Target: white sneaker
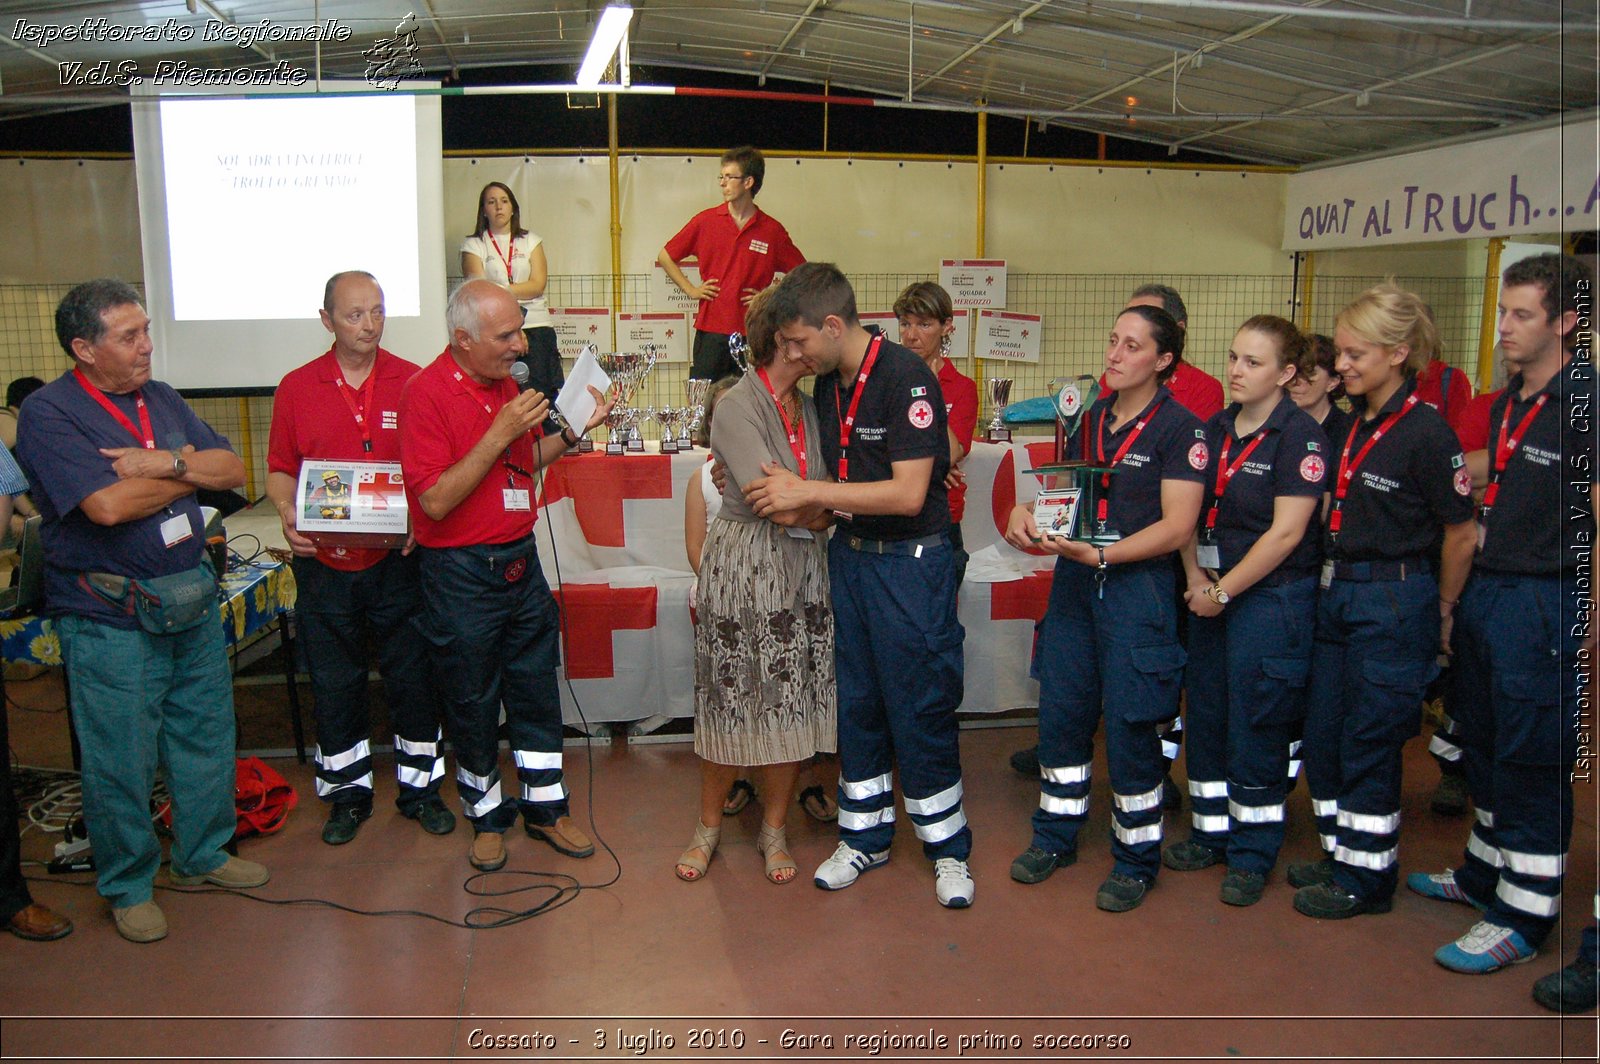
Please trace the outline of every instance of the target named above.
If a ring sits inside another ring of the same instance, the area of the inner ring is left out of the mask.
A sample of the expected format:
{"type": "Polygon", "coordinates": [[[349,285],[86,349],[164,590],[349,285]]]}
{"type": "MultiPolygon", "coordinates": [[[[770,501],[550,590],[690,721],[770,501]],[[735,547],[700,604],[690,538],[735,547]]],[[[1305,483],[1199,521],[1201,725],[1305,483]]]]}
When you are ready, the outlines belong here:
{"type": "Polygon", "coordinates": [[[853,884],[862,872],[879,866],[887,862],[888,850],[873,854],[868,854],[853,848],[844,842],[840,842],[833,854],[818,867],[813,880],[817,887],[827,890],[839,890],[853,884]]]}
{"type": "Polygon", "coordinates": [[[965,908],[971,905],[974,897],[975,885],[965,861],[946,857],[935,860],[936,886],[936,895],[940,904],[947,908],[965,908]]]}

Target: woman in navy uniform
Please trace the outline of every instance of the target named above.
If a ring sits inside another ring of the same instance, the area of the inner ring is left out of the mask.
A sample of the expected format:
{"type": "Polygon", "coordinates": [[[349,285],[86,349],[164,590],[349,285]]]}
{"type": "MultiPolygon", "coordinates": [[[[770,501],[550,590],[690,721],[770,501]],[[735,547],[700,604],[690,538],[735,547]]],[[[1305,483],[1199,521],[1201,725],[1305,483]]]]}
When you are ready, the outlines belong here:
{"type": "Polygon", "coordinates": [[[1354,422],[1343,440],[1330,440],[1336,460],[1324,533],[1324,554],[1303,752],[1324,859],[1289,868],[1295,908],[1307,916],[1335,919],[1390,910],[1397,878],[1402,746],[1419,731],[1421,701],[1441,650],[1448,651],[1452,613],[1470,568],[1475,539],[1470,474],[1453,430],[1415,394],[1416,376],[1438,349],[1438,334],[1425,304],[1414,294],[1385,283],[1369,289],[1341,312],[1336,323],[1337,367],[1353,404],[1354,422]],[[1437,577],[1429,554],[1443,530],[1443,548],[1437,577]]]}
{"type": "Polygon", "coordinates": [[[1320,552],[1318,512],[1327,482],[1328,442],[1320,426],[1287,395],[1285,388],[1312,359],[1308,338],[1285,318],[1261,314],[1244,322],[1232,342],[1227,359],[1231,405],[1207,422],[1209,461],[1201,525],[1183,554],[1190,619],[1187,648],[1190,660],[1204,664],[1187,675],[1188,761],[1193,829],[1189,838],[1168,848],[1161,859],[1169,869],[1188,872],[1227,861],[1220,900],[1240,907],[1258,902],[1283,841],[1289,744],[1303,714],[1305,684],[1310,665],[1320,552]]]}
{"type": "Polygon", "coordinates": [[[1158,873],[1164,774],[1158,725],[1175,717],[1186,654],[1177,639],[1173,555],[1190,538],[1199,514],[1208,455],[1203,425],[1164,386],[1181,361],[1185,333],[1175,320],[1161,308],[1138,306],[1125,309],[1115,321],[1106,355],[1107,393],[1089,410],[1085,458],[1118,471],[1102,478],[1108,495],[1102,517],[1122,538],[1101,548],[1080,540],[1041,539],[1029,507],[1015,507],[1008,524],[1006,540],[1019,548],[1037,546],[1060,555],[1035,653],[1034,674],[1041,686],[1040,727],[1041,796],[1030,847],[1013,862],[1010,875],[1019,882],[1037,883],[1076,859],[1077,837],[1087,813],[1094,735],[1103,712],[1110,777],[1114,794],[1113,871],[1097,893],[1096,905],[1110,912],[1138,907],[1158,873]]]}

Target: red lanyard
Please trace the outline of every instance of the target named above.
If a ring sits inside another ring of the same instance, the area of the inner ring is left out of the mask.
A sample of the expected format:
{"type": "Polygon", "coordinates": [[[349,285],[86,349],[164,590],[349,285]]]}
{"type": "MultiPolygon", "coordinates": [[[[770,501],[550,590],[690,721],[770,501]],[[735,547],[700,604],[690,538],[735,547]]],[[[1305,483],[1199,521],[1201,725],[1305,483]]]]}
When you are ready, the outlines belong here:
{"type": "MultiPolygon", "coordinates": [[[[791,450],[797,462],[800,479],[807,479],[807,457],[804,432],[803,407],[801,416],[792,426],[784,405],[779,400],[764,367],[758,367],[757,372],[761,382],[765,385],[777,408],[785,430],[791,450]]],[[[852,404],[852,416],[855,409],[852,404]]]]}
{"type": "Polygon", "coordinates": [[[1519,446],[1528,428],[1550,397],[1548,392],[1540,395],[1529,412],[1521,419],[1515,429],[1508,435],[1511,413],[1514,400],[1509,398],[1505,408],[1490,474],[1490,483],[1486,489],[1482,504],[1482,510],[1485,515],[1494,506],[1498,493],[1501,477],[1510,459],[1519,446]]]}
{"type": "Polygon", "coordinates": [[[1220,505],[1229,484],[1238,471],[1245,463],[1256,447],[1266,438],[1270,430],[1263,430],[1258,432],[1241,452],[1236,460],[1230,465],[1228,459],[1230,449],[1235,440],[1229,435],[1225,434],[1221,451],[1217,478],[1214,489],[1214,500],[1206,516],[1205,527],[1208,532],[1214,530],[1220,505]]]}
{"type": "Polygon", "coordinates": [[[841,408],[841,385],[837,379],[835,392],[836,410],[839,414],[840,450],[838,469],[838,481],[842,483],[848,481],[848,449],[858,408],[867,383],[878,356],[882,337],[881,332],[873,336],[858,376],[847,414],[841,408]]]}
{"type": "Polygon", "coordinates": [[[75,368],[73,372],[80,386],[145,448],[153,450],[156,446],[151,421],[146,404],[142,396],[142,389],[134,392],[139,420],[138,430],[129,418],[119,409],[85,376],[80,368],[75,368]]]}
{"type": "MultiPolygon", "coordinates": [[[[1142,418],[1136,422],[1129,434],[1116,452],[1109,465],[1113,468],[1118,465],[1164,402],[1164,398],[1157,401],[1142,418]]],[[[1111,478],[1109,473],[1103,473],[1101,477],[1101,494],[1097,504],[1097,521],[1103,524],[1108,520],[1108,500],[1111,478]]],[[[1097,462],[1102,466],[1106,466],[1104,433],[1106,420],[1110,412],[1109,405],[1099,420],[1097,428],[1096,450],[1097,462]]]]}
{"type": "Polygon", "coordinates": [[[505,266],[507,274],[507,283],[514,283],[512,268],[512,260],[515,254],[514,236],[509,236],[510,256],[502,250],[492,231],[486,231],[497,255],[505,266]]]}
{"type": "Polygon", "coordinates": [[[1413,392],[1398,411],[1388,417],[1373,433],[1352,462],[1351,452],[1357,432],[1362,424],[1362,418],[1358,416],[1352,424],[1341,454],[1332,510],[1329,516],[1329,530],[1334,536],[1339,533],[1341,525],[1341,508],[1355,474],[1377,442],[1393,428],[1397,422],[1419,403],[1419,397],[1413,392]]]}
{"type": "Polygon", "coordinates": [[[360,433],[364,452],[372,452],[372,443],[370,425],[365,413],[370,405],[376,368],[376,360],[368,376],[359,389],[352,388],[345,380],[341,372],[336,378],[336,387],[352,415],[360,433]]]}

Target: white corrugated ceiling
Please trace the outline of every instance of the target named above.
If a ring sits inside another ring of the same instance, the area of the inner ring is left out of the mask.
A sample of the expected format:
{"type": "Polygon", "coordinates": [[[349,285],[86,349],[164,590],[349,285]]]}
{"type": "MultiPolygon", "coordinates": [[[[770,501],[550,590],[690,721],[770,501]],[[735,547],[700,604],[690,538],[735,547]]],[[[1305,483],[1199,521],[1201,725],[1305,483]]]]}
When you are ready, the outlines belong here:
{"type": "MultiPolygon", "coordinates": [[[[1595,0],[965,0],[636,0],[630,50],[638,84],[657,66],[762,76],[775,92],[825,81],[832,91],[1029,116],[1039,121],[1271,163],[1303,164],[1414,145],[1593,107],[1598,103],[1595,0]]],[[[316,4],[291,0],[144,0],[137,2],[63,0],[55,3],[6,3],[0,21],[0,118],[55,111],[126,91],[62,85],[58,64],[132,61],[147,76],[160,60],[185,61],[197,67],[267,67],[278,61],[311,69],[317,57],[308,43],[268,41],[255,50],[204,38],[207,24],[219,17],[241,27],[295,27],[334,19],[350,38],[323,44],[319,60],[325,77],[362,77],[368,65],[362,53],[413,11],[418,21],[416,58],[434,78],[462,69],[529,64],[549,67],[550,81],[571,81],[601,4],[576,0],[345,0],[316,4]],[[139,43],[42,39],[55,26],[118,35],[135,26],[188,28],[192,39],[139,43]]]]}

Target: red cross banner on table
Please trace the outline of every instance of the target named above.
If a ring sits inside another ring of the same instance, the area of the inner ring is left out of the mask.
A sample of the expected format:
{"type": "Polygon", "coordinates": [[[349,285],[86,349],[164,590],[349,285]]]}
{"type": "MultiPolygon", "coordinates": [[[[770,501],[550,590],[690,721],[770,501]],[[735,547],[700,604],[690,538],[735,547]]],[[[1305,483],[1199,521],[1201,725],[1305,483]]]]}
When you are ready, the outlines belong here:
{"type": "MultiPolygon", "coordinates": [[[[656,715],[687,716],[693,712],[693,628],[687,599],[693,580],[682,539],[686,484],[709,457],[705,450],[661,456],[652,442],[644,456],[566,455],[544,473],[538,534],[541,565],[565,613],[564,668],[588,721],[636,720],[656,715]]],[[[1037,706],[1037,685],[1029,676],[1035,622],[1043,615],[1051,583],[1046,559],[1017,552],[1001,539],[1012,504],[1032,502],[1039,480],[1024,471],[1051,460],[1053,444],[1048,440],[997,445],[979,442],[963,464],[969,486],[963,532],[966,548],[976,556],[961,590],[959,616],[966,629],[966,712],[992,712],[1037,706]]],[[[570,723],[579,719],[571,694],[563,684],[564,713],[570,723]]]]}

